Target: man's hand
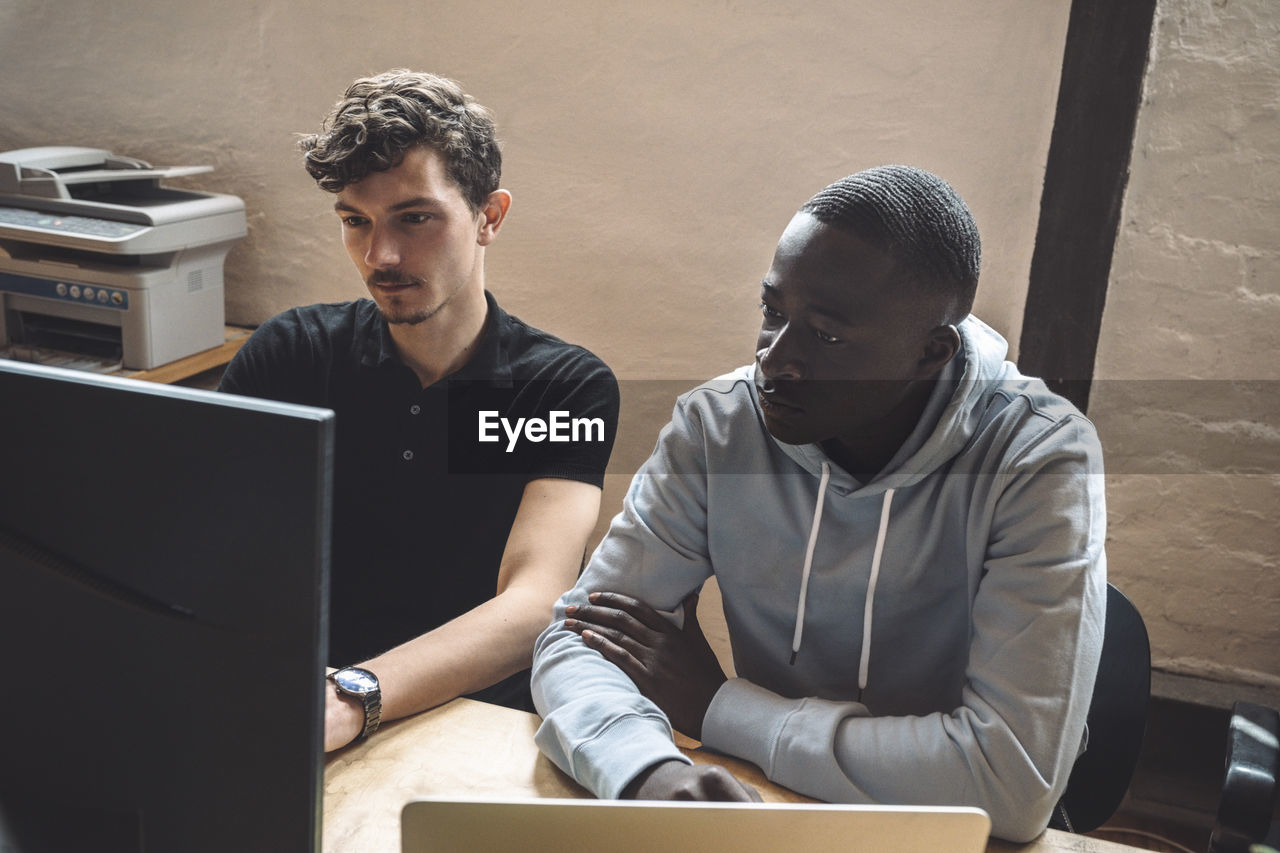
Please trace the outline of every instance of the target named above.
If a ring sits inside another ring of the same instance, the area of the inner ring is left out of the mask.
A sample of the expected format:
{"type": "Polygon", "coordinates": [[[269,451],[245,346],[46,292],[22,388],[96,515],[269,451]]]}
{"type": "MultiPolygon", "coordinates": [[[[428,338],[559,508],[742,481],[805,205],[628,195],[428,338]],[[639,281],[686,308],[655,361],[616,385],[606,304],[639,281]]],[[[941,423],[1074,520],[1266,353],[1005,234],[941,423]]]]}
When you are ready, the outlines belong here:
{"type": "Polygon", "coordinates": [[[353,741],[363,729],[364,723],[363,707],[355,698],[341,694],[331,681],[326,681],[325,704],[324,749],[326,753],[344,747],[353,741]]]}
{"type": "Polygon", "coordinates": [[[676,729],[696,739],[700,739],[703,719],[715,693],[727,679],[699,626],[696,616],[697,593],[691,593],[683,602],[685,627],[678,629],[651,607],[631,597],[612,592],[596,592],[589,595],[590,605],[566,607],[565,627],[579,634],[587,646],[596,650],[630,677],[642,693],[661,708],[676,729]]]}
{"type": "Polygon", "coordinates": [[[755,788],[740,781],[724,768],[716,765],[687,765],[680,761],[668,760],[651,766],[636,777],[624,790],[620,796],[625,799],[761,802],[761,797],[755,788]]]}

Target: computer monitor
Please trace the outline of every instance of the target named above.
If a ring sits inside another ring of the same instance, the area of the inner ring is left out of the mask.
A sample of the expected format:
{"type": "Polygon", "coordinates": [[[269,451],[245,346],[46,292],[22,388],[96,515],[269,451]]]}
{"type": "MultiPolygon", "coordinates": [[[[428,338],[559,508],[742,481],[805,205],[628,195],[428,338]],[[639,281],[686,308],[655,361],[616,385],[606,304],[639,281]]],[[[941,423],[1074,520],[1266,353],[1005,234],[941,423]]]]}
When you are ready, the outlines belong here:
{"type": "Polygon", "coordinates": [[[323,770],[323,673],[327,646],[328,560],[334,414],[329,411],[0,360],[0,733],[0,851],[304,851],[318,848],[323,770]]]}

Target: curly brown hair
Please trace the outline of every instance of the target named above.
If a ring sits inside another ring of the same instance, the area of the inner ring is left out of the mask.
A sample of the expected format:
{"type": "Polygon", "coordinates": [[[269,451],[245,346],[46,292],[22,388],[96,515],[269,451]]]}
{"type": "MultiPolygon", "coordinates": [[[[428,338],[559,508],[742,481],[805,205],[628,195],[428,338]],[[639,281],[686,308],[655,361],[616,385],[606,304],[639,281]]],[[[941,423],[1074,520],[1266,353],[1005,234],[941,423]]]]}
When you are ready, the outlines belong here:
{"type": "Polygon", "coordinates": [[[457,184],[472,211],[479,211],[499,185],[501,173],[501,153],[491,112],[464,92],[455,81],[427,73],[398,69],[354,81],[324,121],[320,134],[305,135],[298,144],[305,153],[304,166],[322,189],[334,193],[374,172],[396,167],[410,148],[425,146],[440,152],[446,160],[448,176],[457,184]]]}

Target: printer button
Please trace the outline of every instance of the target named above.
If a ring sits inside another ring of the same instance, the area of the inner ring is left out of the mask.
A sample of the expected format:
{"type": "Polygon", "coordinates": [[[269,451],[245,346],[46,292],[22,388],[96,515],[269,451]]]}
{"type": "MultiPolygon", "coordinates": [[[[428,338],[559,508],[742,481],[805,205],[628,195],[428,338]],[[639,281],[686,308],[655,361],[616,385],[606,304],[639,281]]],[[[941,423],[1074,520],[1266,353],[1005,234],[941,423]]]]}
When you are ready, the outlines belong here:
{"type": "Polygon", "coordinates": [[[115,291],[110,294],[112,304],[118,306],[123,305],[124,301],[124,296],[120,291],[115,291]]]}
{"type": "Polygon", "coordinates": [[[65,297],[68,295],[69,289],[67,284],[63,282],[59,282],[55,287],[56,294],[60,297],[65,297]]]}
{"type": "Polygon", "coordinates": [[[96,298],[96,293],[94,289],[86,286],[83,290],[83,298],[87,301],[92,301],[96,298]]]}
{"type": "Polygon", "coordinates": [[[106,289],[99,289],[96,296],[98,302],[101,304],[106,304],[111,296],[106,289]]]}
{"type": "Polygon", "coordinates": [[[81,295],[81,288],[77,285],[72,285],[69,290],[71,298],[79,299],[81,295]]]}

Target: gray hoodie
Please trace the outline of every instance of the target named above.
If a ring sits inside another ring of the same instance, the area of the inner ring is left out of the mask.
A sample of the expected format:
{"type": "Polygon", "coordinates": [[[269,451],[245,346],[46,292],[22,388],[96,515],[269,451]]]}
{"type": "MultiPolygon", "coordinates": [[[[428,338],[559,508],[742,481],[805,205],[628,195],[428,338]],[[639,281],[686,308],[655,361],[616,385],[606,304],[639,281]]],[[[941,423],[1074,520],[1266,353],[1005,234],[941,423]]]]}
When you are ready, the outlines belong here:
{"type": "Polygon", "coordinates": [[[786,445],[772,438],[762,421],[750,366],[683,394],[651,457],[635,476],[620,512],[577,585],[557,602],[554,621],[534,647],[533,694],[544,721],[536,737],[541,748],[557,765],[599,796],[613,799],[643,768],[666,758],[681,759],[665,716],[619,671],[561,626],[565,608],[599,589],[627,593],[680,618],[679,602],[714,573],[721,590],[737,676],[720,687],[702,723],[704,745],[753,762],[774,782],[830,802],[981,806],[991,815],[994,835],[1022,842],[1043,831],[1079,752],[1101,644],[1105,606],[1105,514],[1101,454],[1094,428],[1073,406],[1005,361],[1007,342],[972,316],[959,325],[963,349],[943,372],[917,428],[882,472],[864,485],[844,471],[817,445],[786,445]]]}

